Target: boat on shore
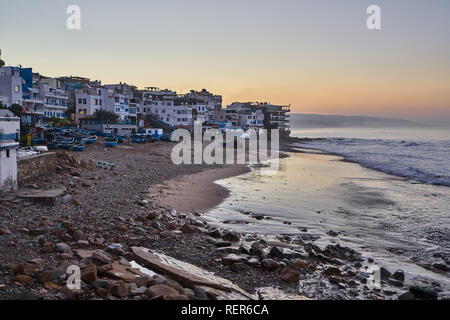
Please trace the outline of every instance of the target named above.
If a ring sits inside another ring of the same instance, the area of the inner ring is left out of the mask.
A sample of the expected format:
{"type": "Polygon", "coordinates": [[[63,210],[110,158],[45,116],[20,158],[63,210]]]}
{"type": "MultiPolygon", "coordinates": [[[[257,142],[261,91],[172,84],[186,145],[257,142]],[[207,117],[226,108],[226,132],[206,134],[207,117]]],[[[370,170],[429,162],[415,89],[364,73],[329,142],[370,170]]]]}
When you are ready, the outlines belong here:
{"type": "Polygon", "coordinates": [[[85,145],[83,144],[75,144],[72,146],[72,150],[78,152],[84,151],[85,149],[85,145]]]}
{"type": "Polygon", "coordinates": [[[119,142],[117,138],[113,137],[115,138],[106,138],[104,144],[107,148],[111,148],[116,146],[119,142]]]}

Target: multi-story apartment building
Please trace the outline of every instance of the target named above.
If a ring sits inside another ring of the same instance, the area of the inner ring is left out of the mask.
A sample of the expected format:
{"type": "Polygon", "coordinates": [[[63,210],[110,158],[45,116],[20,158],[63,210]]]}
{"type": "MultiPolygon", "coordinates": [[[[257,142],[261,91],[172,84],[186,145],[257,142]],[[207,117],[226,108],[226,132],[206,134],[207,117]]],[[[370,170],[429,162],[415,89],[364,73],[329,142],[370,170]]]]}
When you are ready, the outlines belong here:
{"type": "Polygon", "coordinates": [[[3,104],[9,107],[14,104],[22,105],[23,97],[23,80],[20,74],[21,73],[21,69],[17,67],[4,67],[0,69],[0,96],[3,96],[2,100],[3,104]]]}
{"type": "Polygon", "coordinates": [[[37,86],[40,92],[40,96],[44,102],[44,118],[56,118],[63,119],[67,118],[67,114],[68,102],[69,97],[62,86],[60,81],[54,78],[47,77],[41,76],[37,86]]]}
{"type": "Polygon", "coordinates": [[[121,83],[119,84],[104,85],[104,88],[110,89],[112,94],[114,98],[114,112],[119,116],[121,120],[129,120],[136,119],[137,113],[137,107],[135,102],[131,107],[131,114],[130,111],[130,103],[134,96],[138,94],[137,87],[129,85],[125,83],[121,83]]]}
{"type": "Polygon", "coordinates": [[[84,88],[75,90],[74,97],[75,101],[76,115],[76,120],[78,123],[80,119],[83,118],[89,117],[94,115],[96,111],[102,110],[111,112],[115,112],[115,98],[112,89],[108,89],[103,87],[91,87],[85,84],[84,88]]]}
{"type": "Polygon", "coordinates": [[[222,95],[215,95],[211,93],[205,89],[201,90],[203,91],[198,91],[192,90],[187,94],[185,96],[190,99],[194,99],[201,102],[202,105],[206,105],[205,116],[205,122],[211,122],[215,121],[215,111],[222,109],[222,95]]]}

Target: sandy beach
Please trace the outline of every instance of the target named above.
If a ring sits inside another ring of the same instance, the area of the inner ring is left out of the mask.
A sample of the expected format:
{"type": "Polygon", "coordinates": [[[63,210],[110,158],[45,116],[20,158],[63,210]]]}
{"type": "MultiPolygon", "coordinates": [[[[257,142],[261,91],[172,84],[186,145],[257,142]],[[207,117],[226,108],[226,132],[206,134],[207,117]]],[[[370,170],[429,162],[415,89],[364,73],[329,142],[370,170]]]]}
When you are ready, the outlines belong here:
{"type": "Polygon", "coordinates": [[[158,204],[164,207],[168,207],[183,212],[205,212],[213,208],[218,205],[229,196],[229,190],[214,182],[227,178],[241,175],[250,172],[249,167],[241,165],[233,165],[212,169],[207,169],[201,172],[176,178],[165,182],[164,184],[153,186],[150,188],[150,192],[157,191],[158,204]]]}

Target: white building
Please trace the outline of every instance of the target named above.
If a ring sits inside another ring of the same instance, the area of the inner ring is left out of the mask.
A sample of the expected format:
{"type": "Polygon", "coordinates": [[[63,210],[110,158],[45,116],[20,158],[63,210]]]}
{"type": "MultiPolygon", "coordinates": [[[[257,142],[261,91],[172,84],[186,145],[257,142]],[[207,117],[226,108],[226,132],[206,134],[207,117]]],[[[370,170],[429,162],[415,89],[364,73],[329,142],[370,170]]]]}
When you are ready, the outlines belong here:
{"type": "Polygon", "coordinates": [[[202,105],[206,105],[205,116],[205,122],[211,122],[215,121],[215,111],[222,109],[222,95],[215,95],[211,93],[205,89],[201,90],[203,91],[199,91],[191,90],[188,94],[184,95],[188,98],[197,100],[202,102],[202,105]]]}
{"type": "Polygon", "coordinates": [[[20,75],[20,68],[14,67],[4,67],[0,69],[0,94],[3,98],[1,99],[4,105],[8,107],[14,104],[22,105],[22,88],[23,80],[20,75]]]}
{"type": "Polygon", "coordinates": [[[131,115],[130,112],[130,103],[134,96],[137,91],[136,87],[125,83],[116,84],[104,85],[104,88],[110,89],[113,95],[114,99],[114,112],[119,116],[121,120],[129,120],[136,117],[137,110],[135,105],[132,106],[131,115]]]}
{"type": "Polygon", "coordinates": [[[18,141],[20,137],[20,119],[15,117],[8,110],[0,110],[0,192],[8,192],[17,189],[17,149],[19,145],[18,141]]]}
{"type": "Polygon", "coordinates": [[[96,111],[102,110],[111,112],[115,112],[115,107],[114,96],[112,92],[114,90],[101,87],[91,87],[87,86],[84,88],[75,90],[75,101],[76,115],[77,121],[82,118],[88,117],[94,115],[96,111]]]}
{"type": "Polygon", "coordinates": [[[39,89],[41,98],[43,98],[44,102],[44,116],[47,118],[56,118],[63,119],[67,118],[67,104],[69,99],[68,95],[62,87],[61,82],[57,79],[45,77],[41,77],[41,78],[37,85],[39,89]]]}

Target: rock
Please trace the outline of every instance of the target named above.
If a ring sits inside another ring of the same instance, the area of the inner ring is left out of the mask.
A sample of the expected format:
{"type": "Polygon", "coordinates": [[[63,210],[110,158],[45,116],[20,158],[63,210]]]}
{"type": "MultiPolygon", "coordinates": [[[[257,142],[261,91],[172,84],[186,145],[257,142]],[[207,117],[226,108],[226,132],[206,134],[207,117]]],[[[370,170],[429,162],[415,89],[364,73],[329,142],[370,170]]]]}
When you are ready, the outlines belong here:
{"type": "Polygon", "coordinates": [[[274,271],[279,269],[279,264],[275,261],[271,259],[266,259],[262,261],[262,266],[265,270],[270,271],[274,271]]]}
{"type": "Polygon", "coordinates": [[[119,282],[115,284],[110,288],[110,292],[112,296],[119,298],[123,298],[129,295],[129,286],[123,281],[119,281],[119,282]]]}
{"type": "Polygon", "coordinates": [[[84,240],[85,238],[85,236],[83,232],[79,230],[76,230],[72,235],[73,239],[76,241],[84,240]]]}
{"type": "Polygon", "coordinates": [[[104,299],[108,298],[109,294],[109,289],[102,288],[98,288],[96,289],[96,293],[100,298],[104,299]]]}
{"type": "Polygon", "coordinates": [[[307,268],[308,266],[307,262],[304,261],[300,259],[295,259],[292,263],[292,264],[295,268],[302,269],[307,268]]]}
{"type": "Polygon", "coordinates": [[[403,286],[403,282],[399,280],[393,279],[389,279],[388,282],[389,283],[393,285],[398,287],[402,287],[403,286]]]}
{"type": "Polygon", "coordinates": [[[270,255],[272,258],[276,258],[280,259],[280,260],[285,258],[285,256],[282,249],[277,247],[272,247],[270,251],[270,255]]]}
{"type": "Polygon", "coordinates": [[[97,268],[95,265],[91,264],[81,268],[81,280],[86,283],[92,283],[96,281],[97,279],[97,268]]]}
{"type": "Polygon", "coordinates": [[[388,280],[391,276],[391,272],[389,272],[386,268],[382,267],[380,267],[380,272],[381,280],[388,280]]]}
{"type": "Polygon", "coordinates": [[[339,235],[339,233],[333,230],[329,230],[331,231],[327,232],[328,235],[335,237],[339,235]]]}
{"type": "Polygon", "coordinates": [[[232,246],[232,243],[231,242],[223,241],[216,241],[214,244],[215,246],[219,248],[230,247],[232,246]]]}
{"type": "Polygon", "coordinates": [[[49,242],[45,242],[41,245],[41,249],[40,249],[42,253],[49,253],[53,252],[53,244],[49,242]]]}
{"type": "Polygon", "coordinates": [[[101,288],[107,289],[109,292],[109,290],[111,287],[111,283],[109,281],[101,279],[95,280],[92,284],[96,289],[101,288]]]}
{"type": "Polygon", "coordinates": [[[107,251],[108,251],[116,255],[121,256],[125,255],[126,253],[126,252],[121,244],[112,244],[107,247],[107,251]]]}
{"type": "Polygon", "coordinates": [[[432,267],[433,266],[436,269],[443,271],[448,271],[449,269],[446,264],[440,263],[433,263],[432,267]]]}
{"type": "Polygon", "coordinates": [[[73,198],[72,195],[69,194],[65,195],[62,199],[62,200],[64,204],[68,204],[72,203],[73,198]]]}
{"type": "Polygon", "coordinates": [[[32,264],[27,263],[25,264],[21,264],[13,267],[12,270],[15,276],[20,274],[23,275],[29,275],[33,274],[36,270],[36,266],[32,264]]]}
{"type": "Polygon", "coordinates": [[[283,269],[280,276],[283,281],[291,283],[298,283],[300,278],[299,277],[299,273],[294,269],[290,267],[287,267],[283,269]]]}
{"type": "Polygon", "coordinates": [[[66,272],[54,270],[46,270],[41,272],[38,275],[38,279],[41,284],[43,284],[47,282],[58,282],[63,280],[67,277],[65,273],[66,272]]]}
{"type": "Polygon", "coordinates": [[[413,294],[415,298],[420,299],[429,300],[433,300],[437,299],[438,293],[434,288],[422,286],[410,286],[409,291],[413,294]]]}
{"type": "Polygon", "coordinates": [[[106,252],[102,250],[98,249],[99,250],[95,250],[92,255],[92,260],[94,264],[98,265],[102,265],[111,263],[113,260],[113,258],[106,252]]]}
{"type": "Polygon", "coordinates": [[[55,248],[57,252],[61,253],[65,253],[71,251],[71,250],[70,246],[66,243],[58,243],[55,248]]]}
{"type": "Polygon", "coordinates": [[[160,236],[161,237],[166,239],[173,238],[175,236],[171,231],[167,230],[165,231],[164,231],[159,234],[160,236]]]}
{"type": "Polygon", "coordinates": [[[212,238],[216,238],[216,239],[221,237],[222,235],[221,231],[218,229],[216,228],[212,230],[212,232],[211,230],[209,234],[212,238]]]}
{"type": "Polygon", "coordinates": [[[195,296],[201,299],[208,299],[208,295],[207,292],[203,289],[197,286],[196,286],[192,289],[194,289],[195,296]]]}
{"type": "Polygon", "coordinates": [[[30,276],[24,275],[16,275],[14,279],[14,281],[22,284],[27,284],[27,283],[31,282],[32,278],[30,276]]]}
{"type": "Polygon", "coordinates": [[[12,235],[12,233],[8,228],[4,227],[0,227],[0,236],[5,236],[12,235]]]}
{"type": "Polygon", "coordinates": [[[152,278],[148,276],[140,276],[142,277],[137,277],[134,281],[135,284],[139,287],[147,287],[147,288],[154,284],[155,280],[152,278]]]}
{"type": "Polygon", "coordinates": [[[131,288],[130,293],[132,294],[130,295],[137,296],[144,295],[147,289],[147,287],[140,287],[138,288],[131,288]]]}
{"type": "Polygon", "coordinates": [[[239,263],[246,263],[250,258],[250,256],[242,254],[241,255],[237,254],[230,254],[228,255],[223,257],[222,260],[223,264],[227,266],[231,266],[232,264],[239,263]]]}
{"type": "Polygon", "coordinates": [[[85,240],[80,240],[76,242],[75,247],[79,249],[85,249],[89,247],[89,241],[85,240]]]}
{"type": "Polygon", "coordinates": [[[45,289],[50,290],[56,290],[61,289],[59,288],[61,287],[56,284],[52,282],[47,282],[43,284],[45,289]]]}
{"type": "Polygon", "coordinates": [[[415,299],[413,294],[410,292],[406,292],[404,293],[400,295],[399,294],[398,300],[413,300],[415,299]]]}
{"type": "Polygon", "coordinates": [[[180,293],[174,289],[168,286],[164,285],[154,285],[147,289],[145,293],[147,297],[152,298],[162,297],[162,298],[174,295],[178,295],[180,293]]]}
{"type": "Polygon", "coordinates": [[[196,232],[196,228],[189,224],[184,224],[182,228],[181,229],[182,232],[188,234],[192,234],[196,232]]]}
{"type": "Polygon", "coordinates": [[[222,238],[224,241],[235,242],[239,242],[240,240],[240,235],[238,233],[231,231],[225,233],[222,238]]]}
{"type": "Polygon", "coordinates": [[[327,266],[326,268],[325,266],[323,273],[328,276],[341,276],[341,272],[339,268],[331,266],[327,266]]]}
{"type": "Polygon", "coordinates": [[[231,265],[230,268],[233,272],[240,273],[247,272],[251,270],[251,269],[247,264],[243,263],[235,263],[231,265]]]}
{"type": "Polygon", "coordinates": [[[405,278],[405,275],[403,270],[399,269],[397,270],[393,273],[391,277],[396,280],[403,282],[404,282],[405,278]]]}
{"type": "Polygon", "coordinates": [[[263,259],[266,258],[266,255],[263,244],[262,244],[259,242],[253,242],[250,249],[250,253],[253,255],[255,255],[263,259]]]}

